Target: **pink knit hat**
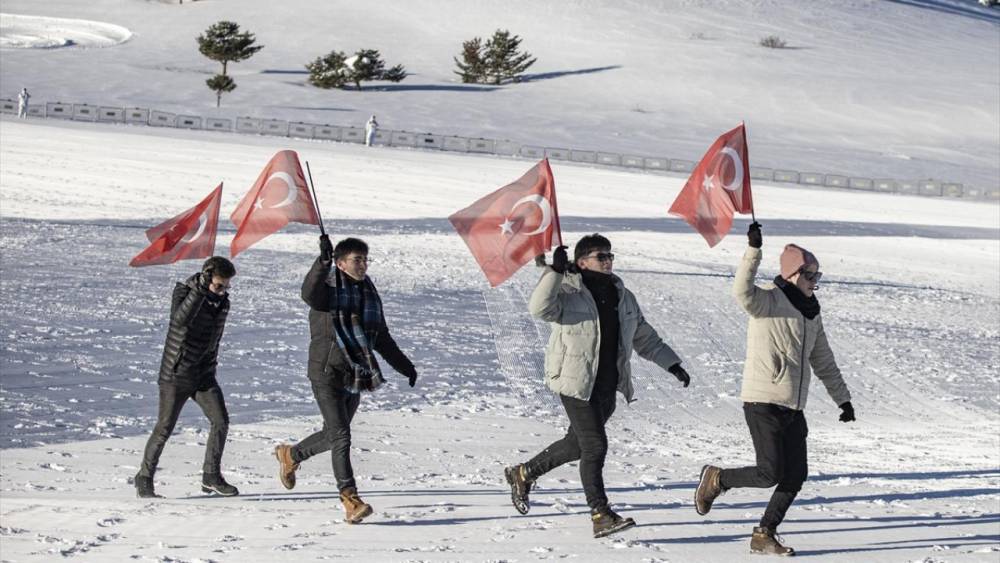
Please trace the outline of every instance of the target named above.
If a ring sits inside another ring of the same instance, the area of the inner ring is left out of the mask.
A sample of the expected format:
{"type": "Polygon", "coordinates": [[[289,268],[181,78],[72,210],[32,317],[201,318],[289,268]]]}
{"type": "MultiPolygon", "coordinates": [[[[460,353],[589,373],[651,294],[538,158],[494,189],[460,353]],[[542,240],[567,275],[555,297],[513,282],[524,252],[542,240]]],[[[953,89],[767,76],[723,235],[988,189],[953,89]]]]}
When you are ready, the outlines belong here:
{"type": "Polygon", "coordinates": [[[803,266],[814,265],[818,268],[819,263],[816,257],[809,251],[794,244],[789,244],[785,246],[780,258],[781,275],[784,279],[788,279],[795,275],[803,266]]]}

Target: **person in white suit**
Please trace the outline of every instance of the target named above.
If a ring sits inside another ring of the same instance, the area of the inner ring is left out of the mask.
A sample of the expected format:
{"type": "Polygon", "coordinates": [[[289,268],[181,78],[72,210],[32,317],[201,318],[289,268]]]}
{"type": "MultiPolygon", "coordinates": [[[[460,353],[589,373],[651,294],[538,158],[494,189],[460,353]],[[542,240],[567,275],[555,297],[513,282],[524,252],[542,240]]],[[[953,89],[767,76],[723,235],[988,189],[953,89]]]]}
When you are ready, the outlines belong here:
{"type": "Polygon", "coordinates": [[[378,129],[378,123],[374,114],[373,114],[366,123],[365,128],[365,146],[372,146],[378,129]]]}
{"type": "Polygon", "coordinates": [[[18,95],[18,118],[27,118],[28,107],[30,96],[26,88],[22,88],[18,95]]]}

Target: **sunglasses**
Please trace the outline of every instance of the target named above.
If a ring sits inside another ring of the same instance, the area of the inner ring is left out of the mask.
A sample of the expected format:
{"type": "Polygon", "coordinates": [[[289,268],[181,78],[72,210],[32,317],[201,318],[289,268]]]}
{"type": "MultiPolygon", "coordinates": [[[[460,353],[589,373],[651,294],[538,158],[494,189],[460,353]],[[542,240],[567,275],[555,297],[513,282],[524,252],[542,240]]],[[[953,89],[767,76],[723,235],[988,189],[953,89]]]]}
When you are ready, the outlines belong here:
{"type": "Polygon", "coordinates": [[[817,271],[813,272],[805,269],[800,269],[799,272],[806,280],[813,282],[819,282],[823,275],[822,271],[817,271]]]}
{"type": "Polygon", "coordinates": [[[596,253],[598,254],[589,255],[585,258],[591,258],[595,259],[600,262],[613,262],[616,256],[612,253],[596,253]]]}

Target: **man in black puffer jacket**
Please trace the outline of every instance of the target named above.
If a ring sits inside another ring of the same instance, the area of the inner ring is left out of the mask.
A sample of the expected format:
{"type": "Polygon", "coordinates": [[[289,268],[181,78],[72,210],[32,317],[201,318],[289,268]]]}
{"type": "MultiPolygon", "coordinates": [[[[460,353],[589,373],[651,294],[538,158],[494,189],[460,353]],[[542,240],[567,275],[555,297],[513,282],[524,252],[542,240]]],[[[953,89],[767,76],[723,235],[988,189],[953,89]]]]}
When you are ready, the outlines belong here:
{"type": "Polygon", "coordinates": [[[202,491],[227,496],[238,495],[238,490],[224,480],[221,474],[221,459],[227,435],[229,419],[223,395],[216,379],[218,350],[230,306],[228,295],[231,279],[237,274],[234,265],[226,258],[215,256],[205,261],[201,271],[176,284],[172,297],[170,322],[159,373],[159,412],[156,424],[145,448],[141,468],[134,480],[139,498],[155,498],[153,479],[159,458],[186,401],[191,398],[200,406],[211,424],[203,466],[202,491]]]}

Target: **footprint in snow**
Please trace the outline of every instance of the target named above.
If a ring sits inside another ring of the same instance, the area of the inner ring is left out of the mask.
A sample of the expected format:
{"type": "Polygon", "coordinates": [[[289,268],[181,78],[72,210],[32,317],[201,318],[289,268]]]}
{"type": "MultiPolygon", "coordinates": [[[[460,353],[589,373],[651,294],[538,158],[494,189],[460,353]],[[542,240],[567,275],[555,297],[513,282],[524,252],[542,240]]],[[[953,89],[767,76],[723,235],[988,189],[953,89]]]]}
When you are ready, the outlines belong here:
{"type": "Polygon", "coordinates": [[[118,517],[109,517],[99,520],[97,523],[98,526],[103,527],[108,527],[116,525],[126,521],[122,518],[118,517]]]}

